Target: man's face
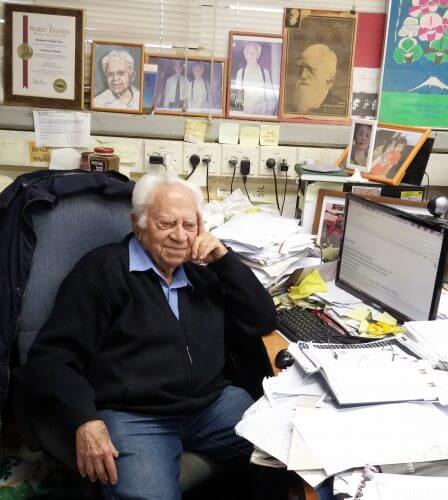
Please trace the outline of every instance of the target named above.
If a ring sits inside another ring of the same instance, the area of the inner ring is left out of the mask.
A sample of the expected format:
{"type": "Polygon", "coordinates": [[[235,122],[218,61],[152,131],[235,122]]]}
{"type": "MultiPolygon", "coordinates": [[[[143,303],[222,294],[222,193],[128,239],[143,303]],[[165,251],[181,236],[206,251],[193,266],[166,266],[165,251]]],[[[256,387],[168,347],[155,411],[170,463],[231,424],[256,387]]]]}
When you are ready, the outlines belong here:
{"type": "Polygon", "coordinates": [[[129,66],[124,60],[117,58],[113,58],[109,60],[106,69],[107,84],[109,88],[115,96],[119,96],[128,90],[132,82],[134,76],[134,72],[129,71],[129,66]]]}
{"type": "Polygon", "coordinates": [[[182,66],[180,62],[181,61],[175,61],[174,64],[174,71],[176,75],[180,75],[182,72],[182,66]]]}
{"type": "Polygon", "coordinates": [[[197,205],[193,195],[188,189],[181,186],[160,186],[153,194],[152,200],[148,206],[146,218],[146,227],[141,232],[141,244],[150,254],[157,267],[162,271],[167,269],[173,270],[190,258],[192,244],[198,233],[198,214],[197,205]]]}
{"type": "Polygon", "coordinates": [[[256,63],[258,59],[258,50],[256,46],[252,44],[247,46],[246,47],[245,52],[245,56],[247,63],[256,63]]]}
{"type": "Polygon", "coordinates": [[[299,113],[308,113],[309,111],[320,107],[327,96],[330,89],[334,82],[336,70],[336,57],[333,52],[322,48],[322,45],[313,45],[305,49],[299,59],[297,64],[298,74],[297,81],[294,90],[294,101],[296,109],[299,113]]]}

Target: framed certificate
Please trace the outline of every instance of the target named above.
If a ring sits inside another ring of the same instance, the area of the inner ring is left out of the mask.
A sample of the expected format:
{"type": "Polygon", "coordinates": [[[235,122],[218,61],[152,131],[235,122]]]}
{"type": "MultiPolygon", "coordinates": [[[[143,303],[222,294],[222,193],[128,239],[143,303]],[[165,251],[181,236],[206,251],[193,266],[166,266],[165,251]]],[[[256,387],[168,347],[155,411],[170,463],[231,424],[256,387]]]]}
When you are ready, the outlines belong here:
{"type": "Polygon", "coordinates": [[[4,71],[5,93],[5,104],[50,107],[70,109],[83,109],[84,61],[83,38],[83,10],[63,8],[43,7],[31,5],[5,3],[5,60],[4,71]]]}

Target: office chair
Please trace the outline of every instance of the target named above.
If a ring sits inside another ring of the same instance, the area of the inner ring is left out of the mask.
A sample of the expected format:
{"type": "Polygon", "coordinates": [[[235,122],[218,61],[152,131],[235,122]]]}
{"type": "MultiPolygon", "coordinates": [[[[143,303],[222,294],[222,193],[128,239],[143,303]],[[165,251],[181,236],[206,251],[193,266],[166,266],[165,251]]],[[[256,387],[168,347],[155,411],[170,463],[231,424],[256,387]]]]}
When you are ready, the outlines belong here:
{"type": "MultiPolygon", "coordinates": [[[[105,244],[119,241],[131,231],[130,216],[130,198],[105,198],[94,192],[84,192],[65,197],[59,200],[55,207],[50,209],[35,203],[31,208],[31,220],[36,236],[37,244],[22,304],[20,322],[17,335],[17,345],[20,364],[23,368],[14,370],[16,380],[12,387],[16,417],[25,442],[30,449],[35,450],[41,448],[49,455],[76,472],[74,440],[69,431],[56,419],[50,420],[48,414],[34,419],[32,428],[28,420],[26,404],[23,394],[23,385],[20,381],[30,347],[36,335],[51,311],[56,293],[61,282],[81,256],[94,248],[105,244]]],[[[181,459],[181,483],[183,491],[190,490],[199,483],[216,475],[220,468],[204,457],[186,452],[181,459]]],[[[70,183],[70,175],[60,181],[70,183]]]]}

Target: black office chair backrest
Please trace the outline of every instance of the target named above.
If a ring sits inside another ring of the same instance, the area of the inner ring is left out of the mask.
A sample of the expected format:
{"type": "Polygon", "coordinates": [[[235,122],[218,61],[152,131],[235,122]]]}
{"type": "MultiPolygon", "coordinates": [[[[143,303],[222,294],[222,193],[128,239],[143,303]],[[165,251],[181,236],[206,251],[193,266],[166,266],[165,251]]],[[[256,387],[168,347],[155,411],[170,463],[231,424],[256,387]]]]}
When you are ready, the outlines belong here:
{"type": "Polygon", "coordinates": [[[36,335],[51,311],[57,291],[63,279],[82,256],[98,246],[119,241],[131,231],[130,214],[131,206],[130,199],[105,197],[89,192],[69,196],[61,199],[53,209],[37,207],[32,210],[32,220],[36,236],[37,243],[27,283],[22,306],[20,323],[17,338],[20,360],[21,365],[26,363],[28,351],[36,335]]]}

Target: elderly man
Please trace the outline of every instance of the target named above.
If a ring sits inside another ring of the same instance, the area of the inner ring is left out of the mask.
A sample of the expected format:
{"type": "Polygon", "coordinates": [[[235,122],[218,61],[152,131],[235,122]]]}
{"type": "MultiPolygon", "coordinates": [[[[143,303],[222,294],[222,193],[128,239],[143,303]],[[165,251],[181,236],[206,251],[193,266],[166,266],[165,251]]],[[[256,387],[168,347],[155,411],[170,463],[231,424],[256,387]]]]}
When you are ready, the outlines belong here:
{"type": "Polygon", "coordinates": [[[338,103],[341,100],[329,93],[336,79],[337,65],[338,62],[336,54],[326,45],[322,44],[314,44],[307,47],[302,53],[298,60],[297,66],[298,70],[297,80],[293,89],[293,107],[296,112],[303,114],[310,114],[323,107],[338,103]]]}
{"type": "Polygon", "coordinates": [[[79,472],[93,481],[100,480],[106,499],[180,500],[179,459],[183,450],[198,452],[217,462],[247,461],[252,446],[234,433],[234,427],[253,400],[245,390],[231,385],[224,377],[225,343],[245,336],[255,338],[275,328],[275,315],[272,301],[250,270],[214,236],[204,230],[199,210],[201,194],[198,188],[178,179],[157,179],[147,175],[138,180],[133,193],[132,223],[134,231],[120,243],[107,245],[94,250],[80,260],[61,285],[51,314],[30,350],[27,377],[29,393],[38,409],[62,419],[73,432],[79,472]]]}
{"type": "Polygon", "coordinates": [[[188,78],[182,74],[184,69],[182,61],[178,60],[174,60],[173,65],[174,74],[167,78],[165,85],[163,104],[164,108],[171,109],[182,109],[186,108],[188,98],[190,89],[190,82],[188,78]]]}
{"type": "Polygon", "coordinates": [[[95,107],[100,107],[120,109],[139,110],[140,106],[140,91],[132,85],[135,77],[134,60],[128,52],[123,50],[113,50],[103,57],[101,63],[106,79],[108,88],[94,98],[93,102],[95,107]]]}

